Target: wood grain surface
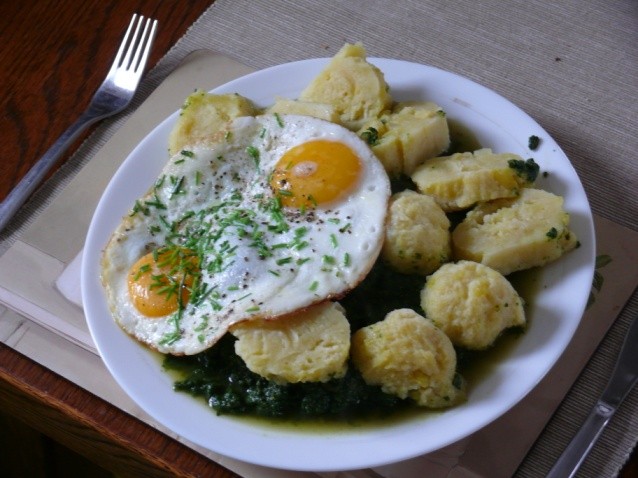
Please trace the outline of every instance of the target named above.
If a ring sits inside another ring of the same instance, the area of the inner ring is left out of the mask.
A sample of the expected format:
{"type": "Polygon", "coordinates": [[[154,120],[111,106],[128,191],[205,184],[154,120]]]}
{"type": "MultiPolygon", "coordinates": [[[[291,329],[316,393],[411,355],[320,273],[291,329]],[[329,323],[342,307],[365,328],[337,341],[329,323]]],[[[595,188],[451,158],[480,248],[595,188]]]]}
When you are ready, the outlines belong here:
{"type": "MultiPolygon", "coordinates": [[[[23,1],[0,1],[0,30],[3,40],[0,46],[0,105],[2,116],[0,139],[0,199],[4,198],[36,161],[83,110],[106,74],[133,12],[158,19],[159,27],[148,67],[153,66],[213,2],[209,0],[121,0],[115,1],[85,0],[81,1],[27,0],[23,1]]],[[[236,475],[34,362],[0,343],[0,406],[4,414],[12,416],[121,477],[190,476],[228,478],[236,475]]],[[[8,433],[10,429],[4,426],[0,433],[8,433]]],[[[30,457],[35,460],[38,456],[34,450],[30,457]]],[[[59,163],[68,159],[68,154],[59,163]]]]}
{"type": "Polygon", "coordinates": [[[63,378],[34,363],[27,358],[5,346],[0,344],[0,408],[3,412],[19,419],[29,426],[45,434],[68,448],[81,454],[100,466],[122,477],[177,477],[188,476],[228,478],[237,476],[187,447],[164,435],[63,378]]]}
{"type": "MultiPolygon", "coordinates": [[[[105,75],[132,14],[137,13],[159,19],[159,28],[149,65],[153,66],[186,31],[214,0],[85,0],[81,1],[37,0],[14,1],[2,0],[0,4],[0,30],[3,40],[0,46],[0,107],[3,119],[0,134],[0,200],[4,198],[45,151],[84,109],[105,75]]],[[[4,413],[14,417],[119,476],[193,476],[227,478],[236,475],[166,436],[0,343],[0,405],[4,413]]],[[[620,476],[626,478],[638,476],[638,459],[634,454],[620,476]]],[[[68,153],[59,163],[68,159],[68,153]]],[[[0,433],[7,433],[6,427],[0,433]]]]}
{"type": "Polygon", "coordinates": [[[23,1],[0,1],[0,30],[3,40],[0,46],[0,62],[2,66],[0,104],[3,120],[0,134],[0,199],[4,198],[37,160],[87,106],[93,94],[104,78],[114,58],[118,46],[134,12],[158,19],[159,28],[148,66],[153,66],[184,33],[187,29],[212,2],[211,0],[130,0],[104,1],[94,0],[78,1],[28,0],[23,1]]]}

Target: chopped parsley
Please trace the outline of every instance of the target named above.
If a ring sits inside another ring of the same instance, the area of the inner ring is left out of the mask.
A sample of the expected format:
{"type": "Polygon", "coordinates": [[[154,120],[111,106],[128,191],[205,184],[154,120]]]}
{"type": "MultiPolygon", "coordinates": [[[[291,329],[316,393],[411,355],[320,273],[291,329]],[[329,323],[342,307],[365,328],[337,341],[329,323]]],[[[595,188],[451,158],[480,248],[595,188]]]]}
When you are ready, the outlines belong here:
{"type": "Polygon", "coordinates": [[[148,207],[154,207],[158,209],[167,209],[166,205],[160,200],[156,193],[155,192],[153,199],[151,200],[144,201],[144,205],[148,207]]]}
{"type": "Polygon", "coordinates": [[[327,255],[323,255],[322,258],[323,263],[326,264],[332,265],[336,264],[336,260],[333,256],[327,255]]]}
{"type": "Polygon", "coordinates": [[[341,233],[350,232],[351,228],[351,224],[349,223],[347,223],[347,224],[340,228],[339,231],[341,233]]]}
{"type": "Polygon", "coordinates": [[[346,252],[344,255],[343,264],[346,267],[350,266],[351,262],[351,258],[349,253],[346,252]]]}
{"type": "Polygon", "coordinates": [[[539,147],[540,143],[540,139],[539,137],[535,135],[531,135],[528,139],[528,148],[533,151],[534,151],[539,147]]]}
{"type": "Polygon", "coordinates": [[[161,175],[156,181],[154,185],[154,189],[156,189],[156,190],[162,187],[165,181],[166,177],[165,175],[161,175]]]}
{"type": "Polygon", "coordinates": [[[360,135],[361,137],[368,145],[373,146],[379,144],[379,134],[377,129],[373,127],[369,127],[364,131],[360,135]]]}
{"type": "Polygon", "coordinates": [[[246,150],[246,151],[250,157],[254,160],[256,167],[259,168],[260,162],[260,154],[258,149],[254,146],[248,146],[246,150]]]}
{"type": "Polygon", "coordinates": [[[132,217],[141,212],[143,215],[148,216],[150,215],[150,209],[143,203],[139,200],[136,200],[134,205],[129,215],[130,216],[132,217]]]}
{"type": "Polygon", "coordinates": [[[172,176],[171,178],[172,190],[171,188],[170,198],[171,198],[176,195],[185,193],[185,190],[183,188],[185,181],[185,176],[182,176],[179,178],[172,176]]]}
{"type": "Polygon", "coordinates": [[[513,169],[516,173],[519,176],[529,183],[533,183],[536,179],[538,175],[540,170],[539,165],[535,162],[533,158],[526,159],[528,160],[510,159],[508,162],[509,167],[513,169]]]}

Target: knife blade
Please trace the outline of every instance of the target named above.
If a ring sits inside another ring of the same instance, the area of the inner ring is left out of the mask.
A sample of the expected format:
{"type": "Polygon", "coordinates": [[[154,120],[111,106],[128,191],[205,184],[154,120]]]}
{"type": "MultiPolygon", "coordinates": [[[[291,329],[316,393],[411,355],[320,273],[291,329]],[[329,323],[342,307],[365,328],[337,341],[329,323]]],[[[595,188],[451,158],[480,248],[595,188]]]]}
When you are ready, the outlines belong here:
{"type": "Polygon", "coordinates": [[[599,399],[583,424],[552,468],[546,478],[562,478],[567,477],[572,478],[576,473],[600,436],[602,432],[620,405],[638,381],[638,317],[634,317],[626,336],[611,377],[599,399]]]}

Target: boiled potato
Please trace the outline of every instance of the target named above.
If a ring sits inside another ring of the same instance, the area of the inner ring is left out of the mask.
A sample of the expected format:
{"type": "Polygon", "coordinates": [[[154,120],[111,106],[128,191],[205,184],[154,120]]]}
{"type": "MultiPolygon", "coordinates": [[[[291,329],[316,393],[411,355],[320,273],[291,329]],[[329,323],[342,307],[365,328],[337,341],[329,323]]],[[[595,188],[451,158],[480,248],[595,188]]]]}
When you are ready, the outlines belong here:
{"type": "Polygon", "coordinates": [[[338,303],[326,302],[276,320],[256,320],[239,323],[231,328],[231,333],[238,339],[235,344],[235,351],[244,361],[250,370],[270,380],[281,383],[314,382],[322,382],[345,375],[350,348],[350,326],[343,309],[338,303]]]}
{"type": "Polygon", "coordinates": [[[495,270],[481,264],[469,261],[460,261],[457,263],[444,265],[428,278],[421,294],[421,305],[426,317],[432,320],[450,339],[454,345],[476,350],[488,348],[506,328],[524,325],[526,321],[521,298],[506,278],[495,270]]]}
{"type": "Polygon", "coordinates": [[[386,117],[390,112],[388,111],[379,117],[367,120],[357,133],[368,144],[382,164],[390,177],[398,177],[402,174],[403,168],[403,158],[402,147],[400,139],[397,135],[385,135],[388,131],[386,117]]]}
{"type": "Polygon", "coordinates": [[[309,116],[335,123],[339,123],[340,118],[334,105],[329,104],[317,103],[295,100],[284,98],[277,98],[274,104],[266,110],[266,113],[288,114],[309,116]]]}
{"type": "Polygon", "coordinates": [[[390,176],[409,175],[424,161],[439,155],[449,147],[450,141],[448,124],[443,110],[434,102],[398,102],[390,112],[383,114],[379,117],[364,124],[358,134],[366,139],[390,176]]]}
{"type": "Polygon", "coordinates": [[[171,156],[180,152],[184,147],[202,142],[215,141],[223,133],[225,125],[234,118],[242,116],[249,116],[257,114],[257,110],[250,100],[237,94],[229,94],[219,95],[211,94],[201,90],[197,90],[186,98],[177,121],[169,135],[169,152],[171,156]]]}
{"type": "Polygon", "coordinates": [[[420,192],[433,196],[446,212],[461,210],[472,206],[478,202],[517,196],[523,187],[531,185],[534,181],[538,172],[538,167],[533,160],[524,161],[517,155],[508,153],[496,154],[486,148],[473,152],[457,153],[453,155],[428,159],[414,171],[411,177],[420,192]]]}
{"type": "Polygon", "coordinates": [[[308,102],[334,105],[340,119],[339,123],[353,130],[357,130],[368,120],[376,117],[391,106],[392,102],[388,86],[381,71],[366,60],[366,51],[361,43],[355,44],[345,44],[325,68],[300,94],[299,100],[308,102]]]}
{"type": "Polygon", "coordinates": [[[450,222],[443,211],[433,198],[410,190],[406,190],[392,196],[390,202],[384,244],[382,250],[382,258],[395,269],[403,273],[413,273],[428,275],[450,260],[451,255],[450,222]]]}
{"type": "Polygon", "coordinates": [[[403,398],[411,397],[419,406],[435,408],[449,407],[465,400],[465,390],[464,383],[456,373],[456,353],[450,340],[431,322],[410,309],[399,309],[391,312],[381,321],[360,329],[352,337],[352,360],[368,384],[380,386],[384,392],[403,398]]]}
{"type": "Polygon", "coordinates": [[[577,245],[577,239],[574,233],[569,230],[569,214],[563,209],[563,198],[543,190],[525,187],[517,198],[497,200],[480,204],[468,213],[465,218],[455,229],[452,234],[453,250],[456,259],[467,259],[482,263],[506,275],[512,272],[543,265],[557,259],[577,245]]]}

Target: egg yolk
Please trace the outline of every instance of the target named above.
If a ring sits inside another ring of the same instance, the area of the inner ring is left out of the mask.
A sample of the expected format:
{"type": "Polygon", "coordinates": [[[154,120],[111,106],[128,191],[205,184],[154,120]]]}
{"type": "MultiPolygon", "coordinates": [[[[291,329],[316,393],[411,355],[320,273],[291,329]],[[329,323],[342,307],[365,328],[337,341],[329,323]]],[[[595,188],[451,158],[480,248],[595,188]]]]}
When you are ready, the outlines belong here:
{"type": "Polygon", "coordinates": [[[348,146],[339,142],[324,140],[314,140],[294,147],[287,151],[277,163],[270,179],[270,185],[277,196],[281,198],[282,206],[303,208],[327,204],[344,198],[356,183],[361,173],[361,163],[357,155],[348,146]]]}
{"type": "Polygon", "coordinates": [[[128,290],[131,301],[136,309],[146,317],[162,317],[177,311],[180,306],[188,302],[193,284],[199,272],[197,256],[193,253],[182,249],[161,249],[163,250],[149,253],[142,257],[130,268],[128,276],[128,290]]]}

